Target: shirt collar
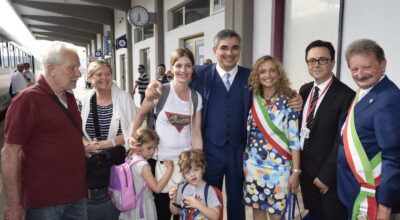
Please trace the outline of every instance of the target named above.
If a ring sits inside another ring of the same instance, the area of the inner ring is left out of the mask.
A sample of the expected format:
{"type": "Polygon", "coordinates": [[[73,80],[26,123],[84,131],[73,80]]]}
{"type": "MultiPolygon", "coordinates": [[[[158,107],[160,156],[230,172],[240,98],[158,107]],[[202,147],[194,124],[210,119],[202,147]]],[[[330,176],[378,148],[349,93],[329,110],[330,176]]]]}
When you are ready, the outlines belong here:
{"type": "Polygon", "coordinates": [[[216,65],[216,69],[221,78],[223,78],[224,74],[226,73],[230,73],[230,76],[229,79],[231,83],[232,81],[235,77],[238,71],[238,65],[237,65],[232,69],[229,71],[227,71],[223,70],[221,66],[217,63],[216,65]]]}
{"type": "Polygon", "coordinates": [[[374,85],[372,87],[365,89],[360,88],[359,99],[357,100],[361,100],[364,96],[365,97],[366,94],[368,94],[368,92],[372,90],[385,76],[385,74],[383,74],[379,81],[374,85]]]}
{"type": "Polygon", "coordinates": [[[333,74],[331,77],[322,83],[318,85],[317,85],[315,81],[314,80],[314,84],[313,87],[317,86],[319,89],[319,91],[324,91],[325,89],[328,85],[331,80],[332,80],[333,76],[333,74]]]}

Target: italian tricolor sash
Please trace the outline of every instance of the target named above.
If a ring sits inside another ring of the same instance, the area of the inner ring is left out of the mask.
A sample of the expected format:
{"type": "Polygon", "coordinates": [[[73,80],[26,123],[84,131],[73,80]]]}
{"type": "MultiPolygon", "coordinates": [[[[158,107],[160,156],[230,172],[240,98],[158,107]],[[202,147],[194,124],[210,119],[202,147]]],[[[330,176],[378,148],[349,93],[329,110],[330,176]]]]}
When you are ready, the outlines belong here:
{"type": "Polygon", "coordinates": [[[257,94],[253,96],[253,100],[251,110],[252,114],[257,126],[267,140],[272,146],[275,149],[282,155],[291,161],[292,157],[291,152],[289,148],[289,141],[285,134],[277,127],[271,119],[268,112],[267,108],[262,104],[262,100],[261,95],[257,94]]]}
{"type": "Polygon", "coordinates": [[[357,102],[358,102],[360,89],[358,90],[355,99],[350,107],[343,131],[343,141],[346,158],[353,174],[356,178],[360,185],[360,191],[355,201],[352,215],[352,219],[357,219],[358,216],[367,215],[370,220],[375,220],[377,216],[377,202],[375,196],[375,192],[376,188],[379,184],[381,173],[381,163],[382,165],[381,151],[369,161],[366,153],[362,145],[357,133],[354,120],[354,109],[357,102]]]}

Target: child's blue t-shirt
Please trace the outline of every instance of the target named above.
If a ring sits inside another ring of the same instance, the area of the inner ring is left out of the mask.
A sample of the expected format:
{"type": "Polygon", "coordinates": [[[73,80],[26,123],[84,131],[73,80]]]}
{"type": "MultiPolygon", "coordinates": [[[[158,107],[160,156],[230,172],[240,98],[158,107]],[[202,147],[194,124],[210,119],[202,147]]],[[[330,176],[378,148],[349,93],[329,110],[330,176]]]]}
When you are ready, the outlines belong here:
{"type": "Polygon", "coordinates": [[[210,208],[213,208],[221,206],[220,200],[219,200],[215,191],[212,186],[209,186],[208,191],[207,200],[207,204],[205,201],[205,194],[204,190],[205,190],[206,183],[204,181],[204,183],[197,187],[192,186],[189,184],[187,184],[182,193],[182,188],[184,187],[185,183],[179,185],[177,193],[176,202],[177,203],[181,204],[181,202],[184,198],[189,196],[194,197],[197,195],[201,198],[200,202],[210,208]]]}

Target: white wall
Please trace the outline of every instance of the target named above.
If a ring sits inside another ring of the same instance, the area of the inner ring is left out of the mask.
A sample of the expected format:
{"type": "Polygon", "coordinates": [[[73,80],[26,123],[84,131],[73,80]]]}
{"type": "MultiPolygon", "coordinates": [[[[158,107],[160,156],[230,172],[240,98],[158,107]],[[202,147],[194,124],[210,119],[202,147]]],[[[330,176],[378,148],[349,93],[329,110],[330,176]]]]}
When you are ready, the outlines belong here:
{"type": "MultiPolygon", "coordinates": [[[[114,36],[114,42],[111,43],[115,46],[115,39],[116,39],[127,33],[126,26],[127,25],[126,14],[124,11],[118,10],[114,10],[114,25],[115,29],[114,36]],[[122,21],[119,23],[121,17],[123,17],[122,21]]],[[[116,49],[116,46],[115,48],[115,59],[116,63],[115,70],[117,85],[122,88],[121,73],[120,59],[120,55],[125,54],[126,59],[130,59],[127,56],[127,48],[116,49]]],[[[127,66],[127,62],[124,63],[126,70],[128,70],[127,66]]],[[[130,43],[132,42],[128,42],[128,44],[130,43]]],[[[127,84],[127,79],[126,82],[127,84]]]]}
{"type": "MultiPolygon", "coordinates": [[[[151,62],[150,64],[150,68],[146,69],[146,71],[149,75],[151,80],[156,79],[156,67],[158,64],[154,61],[156,60],[155,53],[155,39],[154,37],[135,43],[133,43],[135,41],[134,37],[134,31],[135,27],[130,25],[130,31],[132,31],[132,36],[133,42],[132,53],[133,55],[132,59],[133,73],[133,82],[135,82],[139,76],[138,70],[138,65],[144,63],[141,60],[141,50],[149,48],[150,50],[150,58],[151,62]]],[[[154,4],[154,0],[132,0],[131,3],[132,7],[136,5],[140,5],[144,7],[151,13],[155,12],[154,4]]],[[[134,97],[135,104],[140,107],[140,98],[137,90],[134,97]]]]}
{"type": "Polygon", "coordinates": [[[391,80],[395,82],[397,86],[400,86],[400,63],[398,59],[400,56],[400,31],[399,27],[400,15],[400,2],[397,0],[385,0],[384,2],[371,0],[352,0],[350,1],[345,1],[344,22],[343,49],[343,55],[341,71],[341,79],[348,85],[355,89],[356,85],[352,79],[344,56],[345,50],[352,41],[363,38],[368,38],[374,40],[384,49],[387,63],[386,73],[391,80]]]}
{"type": "MultiPolygon", "coordinates": [[[[164,63],[166,64],[168,71],[170,68],[169,59],[170,55],[174,49],[185,46],[183,44],[183,40],[192,37],[203,35],[204,37],[204,59],[210,58],[215,64],[216,60],[212,51],[213,45],[213,39],[216,34],[225,27],[225,15],[223,11],[192,23],[177,28],[166,31],[165,36],[165,59],[164,63]]],[[[164,13],[166,18],[171,17],[171,9],[175,9],[177,4],[183,1],[171,1],[169,0],[164,2],[164,13]]],[[[164,19],[164,26],[166,30],[172,25],[170,25],[171,19],[164,19]]]]}
{"type": "MultiPolygon", "coordinates": [[[[153,37],[133,44],[133,59],[132,57],[133,65],[133,78],[134,82],[139,76],[139,73],[137,72],[137,68],[139,64],[143,64],[145,63],[139,59],[141,59],[140,52],[141,50],[149,48],[150,50],[151,56],[150,61],[151,59],[150,68],[146,69],[146,71],[150,76],[151,80],[155,79],[155,75],[156,65],[157,65],[154,61],[156,60],[155,53],[155,38],[153,37]]],[[[150,13],[154,13],[155,12],[154,5],[154,0],[134,0],[136,1],[132,1],[132,7],[136,5],[140,5],[146,8],[150,13]]],[[[137,27],[131,26],[132,36],[132,37],[135,42],[134,35],[134,29],[137,27]]]]}
{"type": "MultiPolygon", "coordinates": [[[[337,51],[338,34],[339,14],[340,0],[287,0],[285,6],[284,46],[283,63],[293,88],[297,90],[306,82],[312,81],[312,79],[309,75],[305,61],[305,49],[310,42],[319,39],[331,42],[337,51]]],[[[364,4],[362,0],[358,0],[358,11],[361,11],[360,7],[364,4]]],[[[365,8],[366,13],[371,11],[369,8],[365,8]]]]}
{"type": "Polygon", "coordinates": [[[257,59],[264,55],[270,55],[272,50],[271,46],[272,38],[272,14],[273,16],[272,7],[272,1],[258,0],[254,0],[254,20],[253,43],[253,63],[255,63],[257,59]]]}

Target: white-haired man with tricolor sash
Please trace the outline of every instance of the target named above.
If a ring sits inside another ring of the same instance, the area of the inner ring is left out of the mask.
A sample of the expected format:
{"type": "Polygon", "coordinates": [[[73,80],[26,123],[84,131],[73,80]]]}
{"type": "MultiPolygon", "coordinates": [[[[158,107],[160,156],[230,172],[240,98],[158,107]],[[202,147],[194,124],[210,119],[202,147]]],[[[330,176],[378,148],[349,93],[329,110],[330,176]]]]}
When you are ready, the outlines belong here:
{"type": "Polygon", "coordinates": [[[400,210],[400,121],[398,117],[400,110],[400,89],[384,74],[386,67],[386,61],[383,49],[374,41],[362,38],[351,43],[346,52],[346,59],[353,78],[359,88],[342,127],[342,133],[338,156],[338,190],[339,198],[347,208],[351,219],[390,219],[391,214],[400,210]]]}

